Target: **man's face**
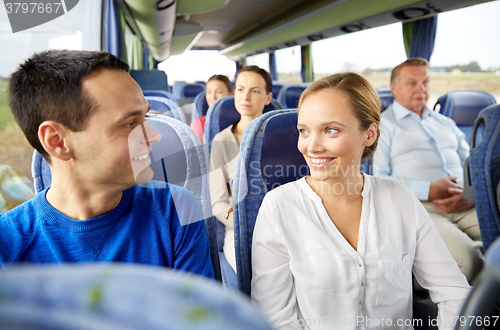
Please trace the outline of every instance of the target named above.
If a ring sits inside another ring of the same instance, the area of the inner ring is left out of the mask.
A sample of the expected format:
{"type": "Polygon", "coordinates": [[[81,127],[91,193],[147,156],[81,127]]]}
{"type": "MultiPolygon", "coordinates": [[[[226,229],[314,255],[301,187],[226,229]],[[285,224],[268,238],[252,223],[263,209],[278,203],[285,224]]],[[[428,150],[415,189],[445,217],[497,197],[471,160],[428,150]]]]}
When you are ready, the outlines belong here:
{"type": "Polygon", "coordinates": [[[399,76],[396,80],[396,85],[391,84],[391,90],[394,95],[397,102],[408,109],[420,115],[423,107],[425,106],[429,97],[429,88],[430,74],[429,69],[425,66],[405,66],[399,71],[399,76]]]}
{"type": "Polygon", "coordinates": [[[150,145],[160,140],[160,135],[144,120],[149,106],[136,82],[125,71],[111,70],[101,70],[90,75],[83,79],[82,84],[85,95],[93,100],[97,110],[89,117],[84,132],[72,132],[72,139],[74,155],[73,171],[88,183],[95,186],[101,186],[105,189],[124,190],[132,186],[149,181],[153,175],[148,154],[152,150],[150,145]]]}

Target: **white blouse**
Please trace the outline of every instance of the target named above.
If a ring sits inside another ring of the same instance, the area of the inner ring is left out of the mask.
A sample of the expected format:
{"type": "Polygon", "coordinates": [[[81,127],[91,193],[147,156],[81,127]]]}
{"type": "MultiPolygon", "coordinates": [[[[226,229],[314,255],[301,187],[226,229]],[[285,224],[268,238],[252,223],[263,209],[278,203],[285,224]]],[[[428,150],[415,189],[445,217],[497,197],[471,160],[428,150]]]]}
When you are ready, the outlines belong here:
{"type": "Polygon", "coordinates": [[[320,198],[303,178],[274,189],[266,195],[259,212],[253,236],[252,259],[253,276],[252,283],[252,300],[259,305],[263,312],[278,329],[314,329],[318,328],[363,329],[379,328],[412,329],[412,271],[421,286],[429,290],[431,299],[438,304],[439,320],[445,320],[440,329],[452,328],[460,309],[470,290],[468,283],[450,254],[425,209],[408,188],[397,182],[364,175],[363,197],[357,251],[345,239],[332,222],[320,198]]]}

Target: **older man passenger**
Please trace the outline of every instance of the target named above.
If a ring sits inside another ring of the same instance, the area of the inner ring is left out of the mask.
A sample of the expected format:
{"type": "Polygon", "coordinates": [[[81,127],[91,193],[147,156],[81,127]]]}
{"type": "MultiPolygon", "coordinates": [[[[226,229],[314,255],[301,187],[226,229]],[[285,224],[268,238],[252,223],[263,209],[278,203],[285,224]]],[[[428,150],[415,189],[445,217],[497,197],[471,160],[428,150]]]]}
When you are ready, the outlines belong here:
{"type": "Polygon", "coordinates": [[[462,196],[463,188],[463,164],[469,154],[469,145],[465,139],[465,134],[459,130],[454,121],[426,107],[429,96],[430,69],[428,61],[421,58],[410,58],[393,69],[390,84],[391,90],[395,97],[395,101],[382,115],[380,128],[381,134],[378,148],[374,156],[374,172],[376,176],[394,179],[407,185],[421,201],[429,213],[446,245],[462,271],[470,282],[483,266],[483,258],[481,250],[481,238],[476,211],[474,205],[468,204],[462,196]]]}

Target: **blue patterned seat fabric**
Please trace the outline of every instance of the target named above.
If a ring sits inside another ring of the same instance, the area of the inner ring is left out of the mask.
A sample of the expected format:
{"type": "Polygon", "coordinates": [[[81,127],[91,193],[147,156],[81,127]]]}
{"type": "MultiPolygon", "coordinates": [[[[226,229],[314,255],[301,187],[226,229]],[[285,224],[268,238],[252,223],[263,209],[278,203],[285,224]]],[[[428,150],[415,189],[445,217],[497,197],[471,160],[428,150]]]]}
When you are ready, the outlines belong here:
{"type": "Polygon", "coordinates": [[[178,330],[182,329],[199,330],[218,330],[223,329],[246,330],[271,330],[272,328],[261,313],[246,298],[226,291],[211,281],[201,277],[172,271],[164,268],[129,264],[75,264],[62,266],[18,266],[0,274],[0,293],[2,300],[0,307],[0,329],[23,329],[114,330],[121,329],[140,330],[145,329],[178,330]]]}
{"type": "Polygon", "coordinates": [[[277,100],[279,93],[281,90],[286,84],[278,81],[273,81],[272,84],[273,84],[272,91],[273,95],[273,99],[275,99],[277,100]]]}
{"type": "Polygon", "coordinates": [[[484,247],[487,249],[490,245],[500,234],[500,212],[497,205],[496,191],[500,181],[500,105],[491,105],[480,112],[476,120],[472,131],[471,150],[469,158],[470,178],[475,197],[475,202],[477,215],[484,247]],[[479,126],[484,126],[483,130],[484,134],[480,142],[476,145],[475,133],[479,126]]]}
{"type": "Polygon", "coordinates": [[[130,73],[131,77],[134,78],[141,88],[143,90],[156,90],[165,91],[169,92],[170,90],[166,73],[163,71],[155,69],[149,70],[131,70],[130,73]]]}
{"type": "Polygon", "coordinates": [[[251,250],[253,230],[258,212],[265,194],[272,189],[278,186],[298,179],[309,174],[307,165],[302,155],[297,148],[298,132],[296,127],[297,123],[297,110],[293,109],[270,111],[251,122],[244,133],[233,184],[233,204],[235,220],[235,243],[237,254],[237,265],[238,287],[242,291],[250,295],[250,286],[252,273],[251,269],[251,250]]]}
{"type": "Polygon", "coordinates": [[[482,91],[468,90],[457,90],[455,91],[451,91],[441,96],[434,106],[434,110],[439,104],[440,106],[439,112],[444,115],[454,120],[459,128],[466,134],[466,139],[470,144],[470,137],[473,124],[480,111],[490,105],[496,104],[496,100],[491,94],[482,91]]]}
{"type": "Polygon", "coordinates": [[[185,113],[181,109],[176,102],[164,97],[150,96],[145,97],[149,104],[151,109],[162,113],[167,116],[171,117],[186,123],[185,113]]]}
{"type": "Polygon", "coordinates": [[[472,322],[463,322],[467,320],[475,319],[480,320],[496,321],[498,316],[498,302],[500,298],[500,238],[497,238],[486,252],[485,257],[485,267],[482,271],[472,290],[463,307],[457,320],[455,330],[461,330],[478,329],[482,327],[472,322]]]}
{"type": "Polygon", "coordinates": [[[194,100],[194,106],[191,117],[191,122],[201,117],[206,115],[208,110],[208,104],[206,100],[206,93],[207,92],[203,91],[196,95],[196,96],[194,100]]]}
{"type": "Polygon", "coordinates": [[[204,84],[199,83],[196,83],[192,84],[185,84],[180,88],[180,92],[179,94],[181,98],[193,98],[197,95],[205,90],[205,88],[204,84]]]}
{"type": "Polygon", "coordinates": [[[151,96],[156,97],[164,97],[175,102],[177,105],[178,108],[179,106],[179,105],[175,96],[170,92],[158,90],[143,90],[143,93],[145,97],[151,96]]]}
{"type": "Polygon", "coordinates": [[[291,84],[289,85],[284,85],[281,89],[277,97],[277,101],[286,109],[297,108],[298,106],[298,102],[302,93],[308,86],[302,85],[295,85],[291,84]]]}
{"type": "MultiPolygon", "coordinates": [[[[152,115],[148,120],[149,124],[158,131],[162,138],[159,142],[152,145],[151,158],[151,167],[154,172],[153,180],[147,183],[148,188],[162,188],[162,181],[184,187],[192,193],[199,202],[205,221],[205,226],[210,245],[211,258],[214,269],[216,279],[221,280],[216,231],[216,221],[212,214],[209,196],[208,180],[203,148],[193,131],[185,124],[168,116],[160,115],[152,115]]],[[[35,150],[32,161],[32,172],[36,193],[50,186],[51,180],[50,168],[41,155],[35,150]]]]}
{"type": "Polygon", "coordinates": [[[377,88],[376,89],[377,93],[380,99],[381,105],[381,113],[385,110],[393,103],[395,99],[390,88],[391,87],[379,87],[377,88]]]}
{"type": "Polygon", "coordinates": [[[180,95],[182,95],[182,90],[183,86],[187,84],[187,82],[183,81],[176,81],[173,86],[172,88],[172,92],[176,98],[180,98],[184,97],[180,95]]]}
{"type": "MultiPolygon", "coordinates": [[[[234,105],[234,96],[228,96],[216,100],[209,108],[206,116],[204,136],[203,137],[204,141],[203,148],[204,146],[206,164],[210,165],[210,154],[212,141],[216,134],[239,120],[240,116],[234,105]]],[[[228,263],[224,256],[223,251],[225,231],[225,227],[220,221],[216,221],[217,233],[217,238],[221,263],[221,268],[224,285],[235,292],[237,289],[237,281],[236,274],[228,263]]],[[[273,99],[270,104],[264,108],[264,113],[281,108],[281,105],[277,101],[273,99]]]]}

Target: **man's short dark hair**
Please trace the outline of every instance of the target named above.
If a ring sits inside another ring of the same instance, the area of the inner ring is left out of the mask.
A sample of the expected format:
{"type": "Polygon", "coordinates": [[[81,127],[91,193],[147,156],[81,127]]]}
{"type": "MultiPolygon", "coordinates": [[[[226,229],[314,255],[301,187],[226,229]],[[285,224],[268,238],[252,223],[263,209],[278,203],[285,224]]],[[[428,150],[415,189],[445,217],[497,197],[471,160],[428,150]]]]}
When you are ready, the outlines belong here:
{"type": "Polygon", "coordinates": [[[268,94],[272,92],[272,86],[273,88],[271,75],[265,70],[257,66],[253,65],[249,66],[247,66],[242,68],[238,73],[238,75],[243,72],[253,72],[258,74],[262,76],[262,77],[265,81],[266,85],[266,93],[268,94]]]}
{"type": "Polygon", "coordinates": [[[9,87],[9,105],[16,121],[24,133],[30,144],[50,163],[50,156],[44,149],[38,138],[38,128],[45,120],[52,120],[63,125],[76,132],[84,130],[89,117],[96,109],[94,100],[82,90],[81,82],[83,78],[98,70],[107,69],[129,71],[129,66],[124,61],[106,52],[59,50],[43,51],[34,55],[19,66],[18,70],[11,75],[9,87]]]}

